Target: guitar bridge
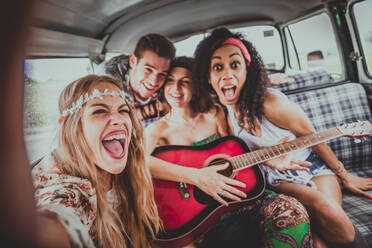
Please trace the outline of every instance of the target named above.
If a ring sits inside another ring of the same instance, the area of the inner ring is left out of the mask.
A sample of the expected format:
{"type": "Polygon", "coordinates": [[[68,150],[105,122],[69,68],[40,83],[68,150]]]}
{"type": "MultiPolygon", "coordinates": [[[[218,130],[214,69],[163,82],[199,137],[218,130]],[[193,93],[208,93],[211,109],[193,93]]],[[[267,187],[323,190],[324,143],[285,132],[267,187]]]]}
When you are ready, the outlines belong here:
{"type": "Polygon", "coordinates": [[[177,188],[183,200],[186,199],[190,198],[190,193],[189,188],[187,184],[182,182],[178,182],[177,184],[177,188]]]}

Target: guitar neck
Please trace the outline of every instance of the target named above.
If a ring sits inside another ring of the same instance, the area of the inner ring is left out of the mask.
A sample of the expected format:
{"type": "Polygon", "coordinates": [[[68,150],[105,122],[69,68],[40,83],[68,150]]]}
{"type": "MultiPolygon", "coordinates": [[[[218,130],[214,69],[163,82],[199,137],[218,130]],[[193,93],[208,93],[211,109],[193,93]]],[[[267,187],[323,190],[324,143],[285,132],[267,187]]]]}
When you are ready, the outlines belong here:
{"type": "Polygon", "coordinates": [[[281,156],[292,151],[313,146],[324,142],[331,139],[343,136],[342,132],[336,127],[321,132],[308,135],[300,137],[294,140],[284,143],[264,148],[258,150],[233,157],[230,160],[234,168],[234,171],[236,171],[250,167],[281,156]]]}

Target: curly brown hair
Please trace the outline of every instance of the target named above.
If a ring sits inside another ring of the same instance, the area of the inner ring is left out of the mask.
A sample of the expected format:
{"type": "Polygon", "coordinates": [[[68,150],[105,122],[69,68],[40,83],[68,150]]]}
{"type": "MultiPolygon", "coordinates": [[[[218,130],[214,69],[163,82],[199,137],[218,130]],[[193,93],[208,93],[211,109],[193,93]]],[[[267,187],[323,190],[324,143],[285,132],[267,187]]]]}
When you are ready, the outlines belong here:
{"type": "Polygon", "coordinates": [[[243,127],[248,123],[248,132],[255,131],[254,121],[256,118],[261,122],[263,115],[263,105],[265,98],[267,95],[267,89],[270,84],[266,70],[261,57],[251,42],[247,41],[241,33],[233,33],[226,28],[219,28],[215,30],[198,44],[194,54],[195,60],[195,67],[193,73],[193,79],[194,83],[200,92],[204,92],[209,89],[213,91],[213,90],[209,83],[210,73],[210,66],[211,58],[215,50],[220,47],[225,40],[229,38],[233,38],[241,40],[248,50],[251,57],[251,62],[247,70],[247,77],[237,102],[238,110],[238,121],[240,126],[243,127]]]}

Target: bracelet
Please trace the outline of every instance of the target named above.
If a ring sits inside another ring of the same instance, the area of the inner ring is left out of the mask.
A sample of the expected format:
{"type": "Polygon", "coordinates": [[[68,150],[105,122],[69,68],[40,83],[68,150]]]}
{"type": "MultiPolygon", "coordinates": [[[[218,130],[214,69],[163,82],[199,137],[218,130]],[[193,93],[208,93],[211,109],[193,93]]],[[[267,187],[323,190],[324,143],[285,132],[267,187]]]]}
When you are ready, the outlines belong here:
{"type": "Polygon", "coordinates": [[[343,175],[345,171],[344,166],[341,162],[339,164],[339,168],[335,169],[337,170],[332,170],[337,176],[341,177],[342,173],[343,175]]]}
{"type": "Polygon", "coordinates": [[[339,163],[339,166],[336,170],[334,169],[331,170],[336,174],[339,174],[344,168],[342,163],[339,163]]]}

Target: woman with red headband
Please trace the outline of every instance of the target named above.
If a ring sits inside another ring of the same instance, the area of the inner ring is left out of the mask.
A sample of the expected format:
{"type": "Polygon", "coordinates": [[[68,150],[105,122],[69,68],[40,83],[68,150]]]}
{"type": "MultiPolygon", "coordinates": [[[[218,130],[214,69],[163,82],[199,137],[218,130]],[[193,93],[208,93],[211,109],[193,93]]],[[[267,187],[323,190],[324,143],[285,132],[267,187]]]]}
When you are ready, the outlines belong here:
{"type": "MultiPolygon", "coordinates": [[[[253,150],[274,145],[280,141],[292,139],[296,137],[314,133],[314,129],[311,123],[299,106],[292,102],[281,92],[268,89],[269,81],[261,58],[252,44],[244,39],[239,33],[234,34],[225,28],[215,30],[199,44],[195,52],[196,64],[194,74],[195,85],[201,88],[212,88],[217,93],[219,101],[228,108],[228,121],[231,132],[242,139],[253,150]]],[[[354,176],[346,172],[342,164],[326,144],[322,143],[309,149],[302,149],[291,152],[290,156],[299,160],[311,162],[311,166],[307,166],[304,170],[285,170],[275,165],[276,161],[269,161],[266,166],[260,167],[265,170],[268,183],[278,191],[296,197],[306,208],[312,220],[312,227],[315,247],[328,247],[327,244],[333,244],[337,247],[363,247],[361,235],[357,231],[341,207],[341,191],[335,173],[339,176],[346,187],[353,192],[368,196],[363,190],[371,188],[370,180],[354,176]]]]}
{"type": "MultiPolygon", "coordinates": [[[[277,194],[267,189],[261,196],[252,201],[243,209],[223,215],[204,236],[204,238],[198,240],[197,247],[211,247],[215,248],[224,247],[312,247],[308,215],[303,206],[292,197],[277,194]]],[[[187,57],[179,57],[172,61],[169,76],[163,87],[163,96],[170,107],[170,112],[158,121],[153,123],[145,129],[146,150],[150,155],[156,146],[171,145],[181,145],[192,146],[205,144],[228,134],[226,126],[226,119],[222,108],[213,104],[212,100],[206,91],[198,88],[191,78],[194,60],[187,57]]],[[[246,187],[242,182],[219,174],[219,170],[227,169],[227,165],[220,165],[205,167],[199,169],[172,164],[151,156],[147,156],[146,161],[154,178],[191,184],[196,186],[224,205],[228,205],[228,200],[237,201],[247,197],[245,193],[232,186],[246,187]]],[[[304,168],[290,164],[290,168],[302,169],[304,168]]],[[[187,247],[196,247],[191,244],[187,247]]]]}

